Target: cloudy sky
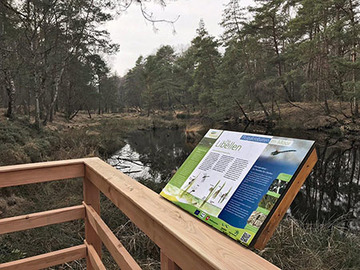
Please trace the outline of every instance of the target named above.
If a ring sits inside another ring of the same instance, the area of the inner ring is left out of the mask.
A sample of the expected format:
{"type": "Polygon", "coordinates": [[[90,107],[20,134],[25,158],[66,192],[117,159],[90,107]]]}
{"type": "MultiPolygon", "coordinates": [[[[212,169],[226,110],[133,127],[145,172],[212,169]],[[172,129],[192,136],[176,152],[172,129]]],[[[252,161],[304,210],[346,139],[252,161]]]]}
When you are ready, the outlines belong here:
{"type": "MultiPolygon", "coordinates": [[[[147,3],[147,13],[153,13],[154,18],[161,19],[173,20],[180,16],[174,25],[176,33],[173,33],[173,26],[165,23],[157,24],[158,31],[154,31],[153,25],[145,20],[141,13],[139,5],[134,4],[124,13],[115,20],[108,23],[105,27],[110,32],[112,40],[120,45],[120,52],[107,58],[113,71],[122,77],[131,68],[135,65],[136,59],[141,55],[146,56],[155,52],[162,45],[170,45],[179,51],[183,48],[187,47],[195,36],[200,19],[204,19],[205,25],[209,33],[214,36],[218,36],[222,33],[222,29],[219,25],[221,19],[224,6],[230,0],[179,0],[175,1],[169,1],[165,8],[153,3],[147,3]]],[[[246,6],[251,4],[253,0],[240,0],[241,5],[246,6]]]]}

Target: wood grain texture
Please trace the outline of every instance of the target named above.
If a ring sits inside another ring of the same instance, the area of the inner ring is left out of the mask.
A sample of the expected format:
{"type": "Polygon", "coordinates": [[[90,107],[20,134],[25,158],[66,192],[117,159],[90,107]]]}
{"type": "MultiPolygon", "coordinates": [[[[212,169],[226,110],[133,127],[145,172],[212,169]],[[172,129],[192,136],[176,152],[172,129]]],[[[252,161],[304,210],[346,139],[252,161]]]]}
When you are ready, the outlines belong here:
{"type": "Polygon", "coordinates": [[[23,171],[34,169],[44,169],[54,167],[70,165],[83,164],[85,160],[92,160],[90,159],[98,160],[98,158],[83,158],[79,159],[75,159],[65,160],[53,161],[34,163],[23,164],[17,165],[1,166],[0,169],[0,173],[8,172],[23,171]]]}
{"type": "Polygon", "coordinates": [[[92,207],[84,204],[86,209],[86,215],[91,225],[106,247],[120,268],[124,270],[142,270],[118,239],[112,232],[110,229],[92,207]]]}
{"type": "Polygon", "coordinates": [[[161,270],[181,270],[181,269],[177,264],[167,257],[167,256],[161,249],[160,254],[161,266],[161,270]]]}
{"type": "Polygon", "coordinates": [[[57,265],[76,260],[81,259],[86,257],[86,244],[73,247],[36,256],[23,259],[7,263],[0,264],[0,270],[36,270],[46,268],[57,265]]]}
{"type": "Polygon", "coordinates": [[[251,269],[264,269],[269,270],[278,268],[269,262],[220,233],[213,229],[194,217],[162,198],[157,194],[99,159],[93,159],[89,160],[85,160],[86,170],[86,176],[121,210],[143,231],[157,244],[170,260],[174,261],[178,266],[185,270],[200,269],[242,270],[251,269]]]}
{"type": "Polygon", "coordinates": [[[14,186],[44,182],[65,179],[75,178],[79,178],[84,176],[84,159],[80,159],[76,160],[70,160],[38,163],[21,165],[17,165],[0,167],[0,188],[14,186]]]}
{"type": "MultiPolygon", "coordinates": [[[[83,191],[84,201],[87,205],[91,205],[96,213],[100,214],[100,192],[92,182],[85,176],[83,180],[83,191]]],[[[85,212],[85,238],[88,244],[92,245],[96,251],[100,259],[102,255],[102,244],[101,240],[89,222],[89,218],[85,212]]],[[[87,256],[87,269],[89,270],[93,269],[90,261],[87,256]]]]}
{"type": "Polygon", "coordinates": [[[273,234],[275,230],[293,201],[300,189],[303,184],[315,165],[318,159],[316,149],[313,150],[309,157],[306,161],[291,185],[289,189],[284,197],[274,212],[271,218],[268,222],[256,241],[254,245],[255,248],[260,250],[264,249],[267,243],[273,234]]]}
{"type": "Polygon", "coordinates": [[[2,219],[0,219],[0,235],[3,234],[8,233],[30,229],[55,224],[66,222],[79,219],[83,219],[85,216],[85,207],[82,205],[76,206],[37,213],[2,219]]]}
{"type": "Polygon", "coordinates": [[[86,240],[84,241],[87,248],[87,257],[89,260],[93,269],[98,270],[106,270],[105,266],[104,265],[101,260],[101,259],[98,255],[98,254],[92,245],[89,245],[86,241],[86,240]]]}

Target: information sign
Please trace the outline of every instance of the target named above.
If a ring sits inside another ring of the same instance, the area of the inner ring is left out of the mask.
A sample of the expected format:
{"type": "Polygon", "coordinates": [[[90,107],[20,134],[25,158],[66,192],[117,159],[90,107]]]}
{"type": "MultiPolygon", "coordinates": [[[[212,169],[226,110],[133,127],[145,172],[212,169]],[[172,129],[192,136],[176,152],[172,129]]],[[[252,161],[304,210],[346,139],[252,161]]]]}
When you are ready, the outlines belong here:
{"type": "MultiPolygon", "coordinates": [[[[221,231],[246,246],[254,245],[257,239],[271,219],[277,208],[286,206],[285,210],[281,208],[281,217],[289,206],[316,161],[316,153],[314,149],[314,141],[277,137],[211,129],[207,133],[163,190],[161,195],[203,221],[221,231]],[[297,177],[311,153],[315,154],[315,161],[307,165],[307,171],[301,175],[301,179],[297,177]],[[286,203],[281,206],[281,202],[286,196],[296,178],[296,192],[292,191],[290,200],[285,198],[286,203]]],[[[274,227],[279,223],[274,221],[274,227]]]]}

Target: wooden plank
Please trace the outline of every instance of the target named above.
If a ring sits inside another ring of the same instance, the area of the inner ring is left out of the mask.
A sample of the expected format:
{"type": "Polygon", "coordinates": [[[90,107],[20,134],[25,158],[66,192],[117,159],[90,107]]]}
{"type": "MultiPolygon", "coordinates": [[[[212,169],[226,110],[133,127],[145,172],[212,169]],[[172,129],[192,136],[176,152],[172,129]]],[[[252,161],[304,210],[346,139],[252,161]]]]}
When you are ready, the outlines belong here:
{"type": "Polygon", "coordinates": [[[167,257],[165,253],[161,250],[160,253],[161,266],[161,270],[181,270],[181,269],[177,264],[167,257]]]}
{"type": "Polygon", "coordinates": [[[1,166],[0,169],[0,173],[11,172],[35,169],[40,169],[44,168],[64,166],[69,165],[84,164],[85,159],[86,160],[90,160],[92,159],[96,160],[99,158],[83,158],[79,159],[72,159],[66,160],[52,161],[33,163],[21,164],[17,165],[1,166]]]}
{"type": "Polygon", "coordinates": [[[85,258],[86,256],[86,244],[73,247],[36,256],[23,259],[11,262],[0,264],[0,270],[36,270],[46,268],[80,259],[85,258]]]}
{"type": "Polygon", "coordinates": [[[85,218],[85,207],[82,205],[53,210],[14,217],[2,219],[0,219],[0,235],[3,234],[8,233],[30,229],[55,224],[66,222],[74,220],[81,219],[85,218]]]}
{"type": "Polygon", "coordinates": [[[87,247],[87,257],[89,258],[92,268],[96,270],[106,270],[106,269],[103,263],[102,263],[101,259],[93,246],[88,244],[85,239],[85,244],[87,247]]]}
{"type": "Polygon", "coordinates": [[[269,270],[278,268],[256,254],[208,226],[199,220],[162,198],[157,194],[99,159],[85,160],[87,177],[120,209],[143,231],[161,248],[166,255],[180,267],[185,270],[198,269],[224,269],[231,270],[264,269],[269,270]]]}
{"type": "MultiPolygon", "coordinates": [[[[100,192],[94,184],[85,176],[83,182],[83,190],[84,202],[89,205],[91,205],[96,212],[96,213],[100,214],[100,192]]],[[[86,214],[85,213],[86,218],[85,219],[85,238],[88,244],[92,245],[96,251],[99,257],[101,258],[102,254],[102,244],[101,240],[91,225],[90,226],[89,220],[86,214]]],[[[92,268],[91,262],[87,256],[86,262],[87,264],[87,269],[91,270],[92,268]]]]}
{"type": "Polygon", "coordinates": [[[91,206],[84,204],[86,209],[86,215],[91,225],[106,247],[120,268],[124,270],[142,270],[133,258],[127,251],[118,239],[112,232],[108,226],[104,222],[94,209],[91,206]]]}
{"type": "Polygon", "coordinates": [[[79,159],[77,160],[70,160],[62,161],[46,162],[22,165],[6,166],[0,168],[0,188],[14,186],[44,182],[65,179],[84,177],[84,159],[79,159]]]}
{"type": "Polygon", "coordinates": [[[273,214],[272,217],[266,225],[259,236],[254,245],[255,248],[260,250],[264,249],[267,243],[273,234],[275,230],[293,201],[306,179],[312,170],[318,159],[316,150],[314,148],[312,152],[287,192],[285,197],[283,198],[273,214]]]}

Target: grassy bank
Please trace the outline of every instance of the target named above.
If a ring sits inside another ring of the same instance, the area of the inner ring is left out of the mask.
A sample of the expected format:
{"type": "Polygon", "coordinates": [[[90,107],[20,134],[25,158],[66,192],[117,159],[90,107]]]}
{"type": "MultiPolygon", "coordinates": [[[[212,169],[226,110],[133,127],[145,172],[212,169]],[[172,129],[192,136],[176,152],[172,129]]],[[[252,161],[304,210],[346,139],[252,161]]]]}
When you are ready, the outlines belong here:
{"type": "Polygon", "coordinates": [[[131,131],[138,129],[173,128],[182,128],[186,125],[184,121],[172,117],[171,115],[165,114],[153,117],[147,117],[131,114],[109,114],[100,116],[94,115],[91,120],[85,115],[78,116],[76,120],[69,122],[64,121],[61,117],[57,117],[54,122],[45,127],[41,131],[37,131],[26,119],[18,119],[14,121],[9,121],[0,116],[0,165],[20,164],[24,163],[79,158],[93,156],[98,156],[104,159],[106,158],[124,145],[124,140],[131,131]]]}

